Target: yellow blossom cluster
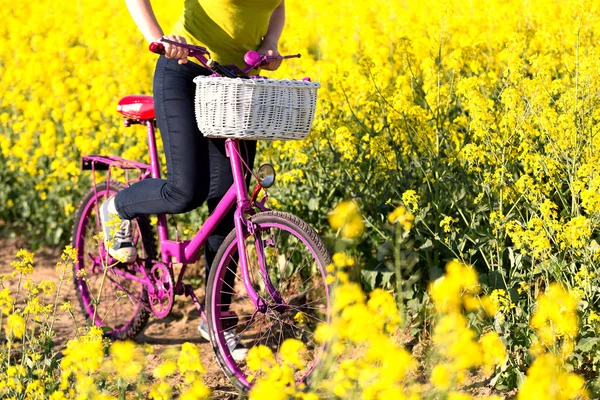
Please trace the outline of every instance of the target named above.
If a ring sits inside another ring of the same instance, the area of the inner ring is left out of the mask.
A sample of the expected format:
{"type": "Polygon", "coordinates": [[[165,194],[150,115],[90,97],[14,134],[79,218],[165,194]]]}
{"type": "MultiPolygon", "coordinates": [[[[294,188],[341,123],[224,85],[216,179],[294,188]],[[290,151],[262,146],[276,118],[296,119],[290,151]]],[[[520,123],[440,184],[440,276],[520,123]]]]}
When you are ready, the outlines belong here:
{"type": "Polygon", "coordinates": [[[562,345],[571,349],[568,353],[571,353],[574,340],[578,334],[578,330],[577,299],[557,283],[553,283],[537,300],[537,308],[530,321],[532,327],[536,329],[540,342],[540,347],[542,350],[550,346],[554,346],[557,341],[562,339],[562,345]]]}
{"type": "MultiPolygon", "coordinates": [[[[410,231],[414,223],[414,215],[406,210],[405,206],[399,206],[393,211],[388,216],[388,221],[391,223],[397,223],[403,227],[404,231],[410,231]]],[[[418,208],[413,204],[413,208],[418,208]]],[[[410,198],[406,200],[406,201],[410,201],[410,198]]]]}
{"type": "Polygon", "coordinates": [[[333,229],[340,231],[342,237],[348,238],[350,239],[360,237],[364,231],[365,225],[356,201],[343,201],[338,204],[331,212],[329,216],[329,223],[333,229]]]}
{"type": "Polygon", "coordinates": [[[584,382],[583,378],[575,374],[567,372],[559,357],[553,354],[543,354],[533,362],[527,373],[527,377],[520,389],[518,396],[519,400],[538,398],[561,400],[576,399],[583,399],[588,398],[588,393],[584,388],[584,382]]]}
{"type": "Polygon", "coordinates": [[[589,394],[585,387],[585,381],[582,377],[568,370],[566,362],[575,350],[575,340],[578,335],[579,328],[577,310],[577,300],[574,295],[563,288],[560,284],[552,283],[542,295],[537,299],[536,310],[531,319],[530,324],[535,330],[539,341],[531,346],[531,352],[537,357],[527,372],[527,377],[520,389],[518,399],[538,398],[569,399],[588,398],[589,394]]]}
{"type": "Polygon", "coordinates": [[[498,310],[493,300],[486,296],[479,297],[480,290],[477,273],[472,267],[458,261],[452,261],[446,265],[446,274],[432,283],[429,291],[439,317],[434,328],[433,341],[442,361],[433,367],[431,374],[431,383],[442,392],[446,392],[452,388],[464,383],[469,370],[481,368],[484,374],[489,375],[500,365],[506,361],[507,354],[502,340],[498,334],[493,331],[485,333],[478,338],[476,332],[470,328],[466,318],[463,314],[464,310],[474,311],[482,307],[490,315],[494,315],[498,310]]]}

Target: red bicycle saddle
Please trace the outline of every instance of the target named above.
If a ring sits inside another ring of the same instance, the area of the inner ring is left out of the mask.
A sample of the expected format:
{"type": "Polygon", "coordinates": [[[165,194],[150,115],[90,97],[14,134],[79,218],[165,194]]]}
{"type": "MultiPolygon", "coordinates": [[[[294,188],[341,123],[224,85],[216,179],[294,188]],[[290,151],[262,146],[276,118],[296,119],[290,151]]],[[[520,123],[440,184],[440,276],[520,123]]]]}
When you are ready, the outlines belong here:
{"type": "Polygon", "coordinates": [[[129,95],[120,99],[116,110],[124,116],[124,117],[139,120],[149,120],[155,118],[154,105],[152,96],[140,95],[129,95]]]}

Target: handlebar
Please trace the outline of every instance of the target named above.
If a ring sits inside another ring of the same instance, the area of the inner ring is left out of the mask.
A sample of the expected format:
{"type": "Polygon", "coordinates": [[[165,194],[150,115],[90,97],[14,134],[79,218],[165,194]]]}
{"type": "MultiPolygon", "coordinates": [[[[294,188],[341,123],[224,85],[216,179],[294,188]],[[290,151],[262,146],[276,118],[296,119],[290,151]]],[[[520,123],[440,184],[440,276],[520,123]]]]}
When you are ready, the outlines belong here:
{"type": "Polygon", "coordinates": [[[253,50],[249,50],[244,56],[244,60],[248,66],[243,70],[246,73],[257,67],[258,67],[272,61],[293,58],[300,58],[302,54],[287,55],[281,56],[272,56],[261,54],[253,50]]]}
{"type": "Polygon", "coordinates": [[[202,55],[202,56],[207,55],[209,56],[210,54],[206,48],[185,43],[181,43],[169,40],[169,39],[162,38],[157,42],[152,42],[149,47],[149,50],[154,53],[164,55],[165,53],[165,46],[160,42],[168,43],[180,47],[188,49],[191,56],[202,55]]]}
{"type": "Polygon", "coordinates": [[[301,58],[300,54],[277,56],[262,55],[254,50],[248,51],[244,56],[244,60],[246,64],[245,68],[241,70],[236,66],[232,66],[229,68],[222,66],[210,58],[210,53],[205,47],[176,42],[162,37],[159,42],[152,42],[148,48],[152,53],[165,55],[165,48],[162,42],[188,49],[188,55],[196,58],[202,65],[220,75],[231,77],[248,77],[246,74],[252,70],[271,61],[293,58],[301,58]]]}

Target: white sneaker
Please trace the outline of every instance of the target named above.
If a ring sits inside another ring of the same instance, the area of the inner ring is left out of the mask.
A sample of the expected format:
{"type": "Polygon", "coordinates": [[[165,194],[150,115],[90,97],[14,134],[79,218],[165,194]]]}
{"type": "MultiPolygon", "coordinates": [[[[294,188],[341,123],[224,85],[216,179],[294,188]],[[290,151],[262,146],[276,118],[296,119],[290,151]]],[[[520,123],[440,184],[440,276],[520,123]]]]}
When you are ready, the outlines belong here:
{"type": "MultiPolygon", "coordinates": [[[[241,338],[233,333],[232,329],[224,332],[224,337],[232,357],[236,361],[244,361],[248,353],[248,349],[239,344],[241,338]]],[[[198,329],[202,337],[210,342],[210,336],[208,330],[208,326],[204,318],[201,318],[198,329]]]]}
{"type": "Polygon", "coordinates": [[[134,261],[137,257],[137,250],[135,248],[130,220],[121,220],[118,215],[115,205],[114,196],[112,196],[102,203],[99,210],[104,238],[104,244],[110,256],[122,262],[127,263],[134,261]]]}

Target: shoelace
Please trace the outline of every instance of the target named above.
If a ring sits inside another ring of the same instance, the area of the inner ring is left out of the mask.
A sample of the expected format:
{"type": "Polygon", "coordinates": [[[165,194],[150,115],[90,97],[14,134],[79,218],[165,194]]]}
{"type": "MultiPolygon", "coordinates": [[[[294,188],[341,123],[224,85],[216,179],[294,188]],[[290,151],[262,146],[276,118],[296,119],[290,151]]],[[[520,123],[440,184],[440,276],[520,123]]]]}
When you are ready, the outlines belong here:
{"type": "Polygon", "coordinates": [[[227,330],[224,334],[225,339],[228,347],[231,351],[235,349],[237,346],[239,342],[239,340],[238,336],[233,333],[227,330]]]}
{"type": "Polygon", "coordinates": [[[114,235],[115,244],[119,243],[129,242],[129,243],[133,242],[132,232],[131,225],[131,221],[127,220],[123,220],[120,225],[120,228],[114,235]]]}

